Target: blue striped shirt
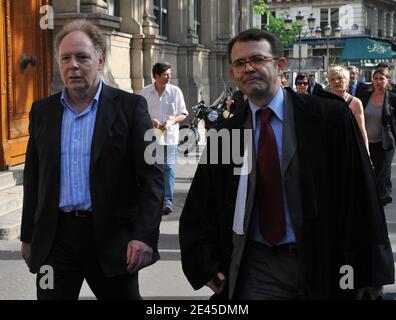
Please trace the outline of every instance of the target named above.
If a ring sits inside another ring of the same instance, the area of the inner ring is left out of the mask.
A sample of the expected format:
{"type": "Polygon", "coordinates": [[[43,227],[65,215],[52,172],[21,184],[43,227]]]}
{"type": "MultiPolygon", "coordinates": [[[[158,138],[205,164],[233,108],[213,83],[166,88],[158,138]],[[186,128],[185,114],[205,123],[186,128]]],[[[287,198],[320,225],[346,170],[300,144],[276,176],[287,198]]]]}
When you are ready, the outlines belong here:
{"type": "Polygon", "coordinates": [[[102,82],[100,81],[96,94],[90,106],[84,110],[81,114],[78,114],[72,106],[70,102],[65,87],[62,91],[61,102],[64,108],[62,121],[61,134],[61,163],[60,186],[59,208],[63,211],[68,212],[74,210],[87,210],[91,209],[90,181],[90,166],[91,148],[92,140],[100,94],[102,87],[102,82]]]}

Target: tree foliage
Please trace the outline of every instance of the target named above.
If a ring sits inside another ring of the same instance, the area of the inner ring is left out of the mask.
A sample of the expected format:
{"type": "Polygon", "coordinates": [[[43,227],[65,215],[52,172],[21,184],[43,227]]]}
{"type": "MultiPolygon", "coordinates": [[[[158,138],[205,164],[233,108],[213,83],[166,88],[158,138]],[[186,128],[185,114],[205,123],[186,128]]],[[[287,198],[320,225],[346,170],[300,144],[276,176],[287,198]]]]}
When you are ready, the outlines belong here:
{"type": "Polygon", "coordinates": [[[294,21],[292,24],[292,29],[287,31],[284,27],[284,19],[274,17],[269,10],[269,7],[265,0],[254,0],[254,5],[253,5],[255,13],[262,15],[267,15],[268,19],[268,24],[261,24],[261,28],[266,30],[276,35],[280,40],[284,46],[291,44],[294,42],[298,34],[298,26],[294,21]]]}

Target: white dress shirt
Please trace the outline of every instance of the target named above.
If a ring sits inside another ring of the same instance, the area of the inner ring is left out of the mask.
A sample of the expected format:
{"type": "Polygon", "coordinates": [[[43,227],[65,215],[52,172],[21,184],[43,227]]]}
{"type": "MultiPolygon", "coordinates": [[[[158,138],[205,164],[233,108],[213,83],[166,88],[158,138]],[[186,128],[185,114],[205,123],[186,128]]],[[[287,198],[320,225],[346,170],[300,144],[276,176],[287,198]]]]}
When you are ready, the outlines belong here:
{"type": "MultiPolygon", "coordinates": [[[[171,84],[167,84],[165,89],[161,96],[159,96],[154,84],[152,84],[143,88],[141,94],[147,101],[149,114],[152,119],[158,119],[162,124],[168,120],[175,118],[177,115],[182,114],[188,115],[188,113],[182,92],[179,87],[171,84]]],[[[162,145],[177,145],[179,141],[179,124],[177,123],[163,133],[157,136],[158,143],[162,145]]]]}

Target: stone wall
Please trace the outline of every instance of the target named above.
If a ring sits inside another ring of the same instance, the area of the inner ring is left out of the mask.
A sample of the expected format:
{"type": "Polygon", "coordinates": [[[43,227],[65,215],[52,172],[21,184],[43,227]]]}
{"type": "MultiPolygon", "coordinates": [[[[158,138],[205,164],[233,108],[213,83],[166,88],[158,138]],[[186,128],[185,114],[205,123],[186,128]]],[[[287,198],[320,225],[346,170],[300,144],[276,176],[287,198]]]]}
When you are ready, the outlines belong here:
{"type": "MultiPolygon", "coordinates": [[[[228,74],[228,59],[226,53],[226,46],[229,40],[240,30],[253,27],[253,0],[201,0],[201,40],[198,36],[194,18],[194,0],[168,0],[169,35],[165,37],[159,35],[159,27],[155,20],[153,0],[119,0],[120,17],[111,16],[107,14],[107,2],[103,0],[52,0],[55,11],[55,35],[64,24],[76,18],[84,18],[98,25],[105,34],[109,46],[105,69],[103,74],[104,82],[130,92],[140,93],[143,87],[153,82],[151,68],[156,62],[163,61],[169,62],[172,66],[172,83],[178,85],[182,90],[189,108],[202,98],[209,102],[214,101],[226,87],[231,85],[228,74]]],[[[62,86],[57,65],[54,58],[53,79],[52,91],[58,91],[62,86]]]]}

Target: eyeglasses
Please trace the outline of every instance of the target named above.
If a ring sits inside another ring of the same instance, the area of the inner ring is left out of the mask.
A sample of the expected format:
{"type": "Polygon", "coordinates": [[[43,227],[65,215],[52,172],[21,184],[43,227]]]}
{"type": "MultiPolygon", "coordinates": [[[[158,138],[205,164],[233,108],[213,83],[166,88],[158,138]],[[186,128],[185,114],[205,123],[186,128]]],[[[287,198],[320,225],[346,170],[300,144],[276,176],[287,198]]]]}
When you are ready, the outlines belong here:
{"type": "Polygon", "coordinates": [[[231,67],[237,72],[242,72],[245,68],[246,63],[248,63],[254,68],[262,67],[263,66],[268,62],[273,60],[277,60],[277,58],[269,57],[261,55],[256,55],[246,59],[239,59],[231,63],[231,67]]]}
{"type": "Polygon", "coordinates": [[[308,82],[297,82],[297,85],[301,86],[305,86],[308,85],[308,82]]]}

